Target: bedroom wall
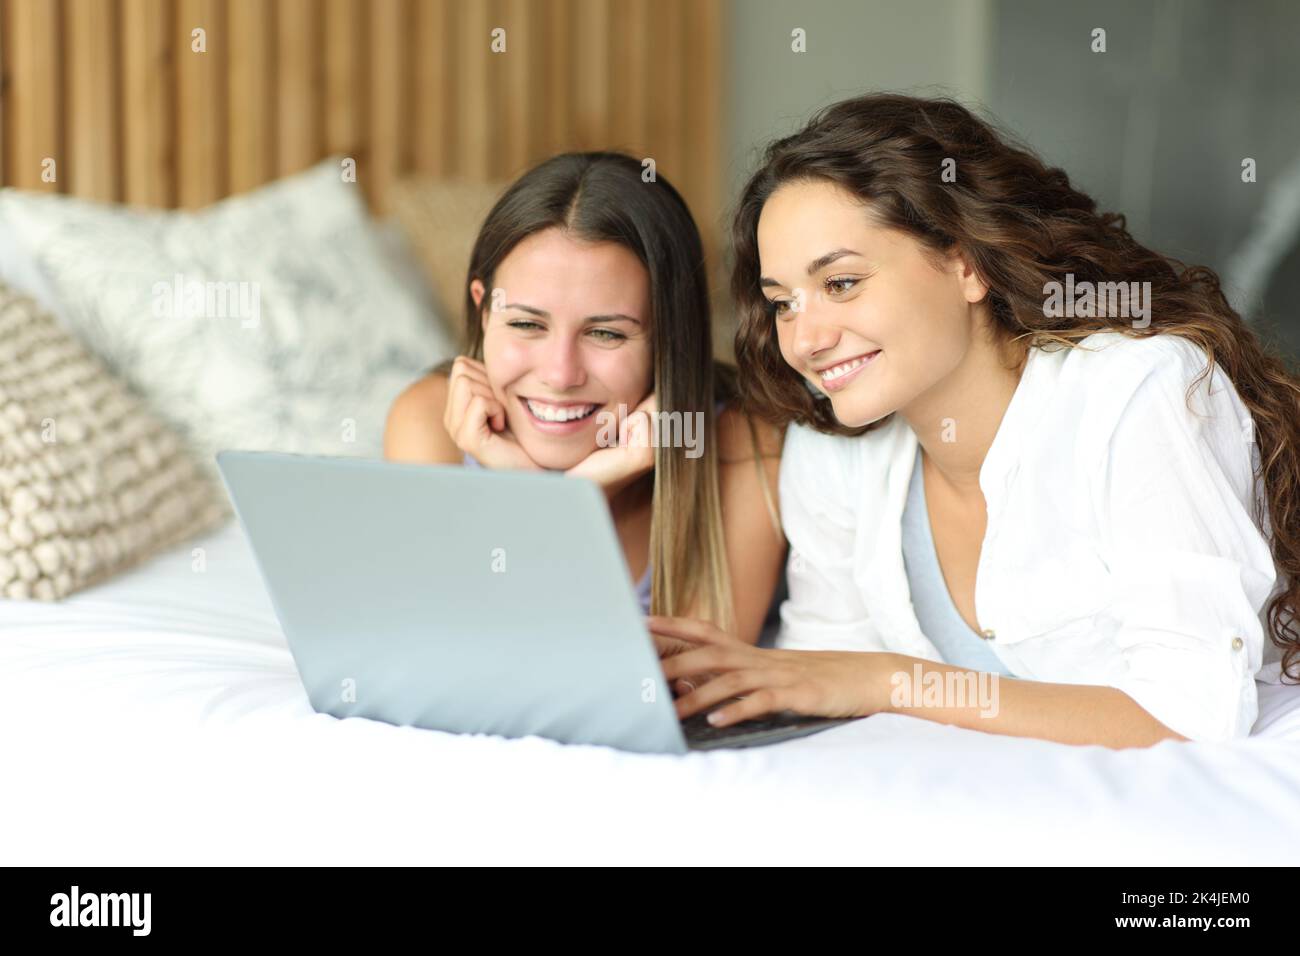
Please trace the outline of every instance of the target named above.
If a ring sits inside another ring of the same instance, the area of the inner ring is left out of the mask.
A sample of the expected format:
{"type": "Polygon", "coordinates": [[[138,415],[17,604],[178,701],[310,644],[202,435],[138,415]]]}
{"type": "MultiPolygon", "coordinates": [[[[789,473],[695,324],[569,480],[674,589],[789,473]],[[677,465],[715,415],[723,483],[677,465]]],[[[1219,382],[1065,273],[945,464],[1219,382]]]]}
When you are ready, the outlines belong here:
{"type": "Polygon", "coordinates": [[[1028,0],[999,0],[994,6],[991,59],[994,65],[989,103],[998,116],[1054,163],[1059,164],[1104,207],[1124,212],[1136,237],[1163,252],[1219,270],[1234,306],[1250,313],[1263,333],[1276,335],[1293,358],[1300,358],[1300,307],[1294,274],[1300,201],[1285,213],[1294,226],[1279,231],[1277,259],[1258,240],[1285,197],[1300,191],[1300,70],[1297,66],[1300,6],[1290,0],[1163,0],[1153,3],[1099,0],[1084,6],[1028,0]],[[1271,280],[1257,281],[1250,263],[1262,259],[1282,265],[1290,248],[1291,273],[1276,268],[1271,280]],[[1107,29],[1107,52],[1091,53],[1086,39],[1097,25],[1107,29]],[[1247,156],[1257,161],[1257,183],[1241,182],[1241,160],[1247,156]]]}
{"type": "Polygon", "coordinates": [[[992,67],[989,57],[994,0],[808,0],[794,4],[783,0],[731,0],[730,34],[735,52],[729,63],[726,116],[729,122],[726,176],[730,185],[729,198],[733,200],[758,158],[757,150],[770,139],[796,130],[815,108],[869,89],[955,94],[966,100],[985,97],[992,67]],[[807,52],[793,53],[791,31],[797,28],[805,31],[807,52]]]}

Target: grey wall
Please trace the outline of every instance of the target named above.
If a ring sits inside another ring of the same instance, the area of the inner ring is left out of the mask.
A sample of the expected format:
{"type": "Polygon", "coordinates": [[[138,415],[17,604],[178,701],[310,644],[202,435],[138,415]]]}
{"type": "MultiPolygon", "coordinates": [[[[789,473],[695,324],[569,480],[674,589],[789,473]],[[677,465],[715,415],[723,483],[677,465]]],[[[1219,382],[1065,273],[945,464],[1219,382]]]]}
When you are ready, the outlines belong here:
{"type": "Polygon", "coordinates": [[[1243,250],[1264,228],[1266,216],[1287,190],[1282,178],[1300,173],[1300,5],[1292,0],[1166,0],[1136,3],[1126,0],[1100,0],[1084,5],[1028,0],[998,0],[993,7],[993,75],[988,104],[1000,119],[1107,208],[1124,212],[1137,239],[1167,254],[1220,270],[1234,305],[1253,313],[1263,332],[1280,334],[1293,355],[1300,354],[1300,302],[1281,274],[1263,290],[1263,302],[1245,294],[1243,250]],[[1247,156],[1257,161],[1257,183],[1241,182],[1241,161],[1247,156]],[[1092,53],[1090,34],[1094,27],[1106,28],[1107,52],[1092,53]]]}
{"type": "Polygon", "coordinates": [[[908,0],[732,0],[728,114],[730,153],[728,179],[733,199],[757,159],[757,149],[774,137],[793,131],[818,107],[867,90],[894,90],[933,95],[959,95],[962,99],[982,98],[987,90],[992,0],[908,0]],[[801,27],[807,35],[807,52],[791,52],[791,31],[801,27]]]}

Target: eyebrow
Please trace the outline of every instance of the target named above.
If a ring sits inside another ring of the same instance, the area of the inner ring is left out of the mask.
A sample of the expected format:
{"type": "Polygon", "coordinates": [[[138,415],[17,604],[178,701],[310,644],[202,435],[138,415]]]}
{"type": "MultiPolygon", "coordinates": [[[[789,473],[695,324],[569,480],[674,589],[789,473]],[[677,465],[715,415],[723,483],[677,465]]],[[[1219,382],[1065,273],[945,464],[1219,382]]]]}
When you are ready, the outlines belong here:
{"type": "MultiPolygon", "coordinates": [[[[633,323],[639,326],[643,323],[639,320],[626,314],[618,313],[612,314],[589,316],[584,320],[584,324],[624,321],[633,323]]],[[[545,318],[551,317],[549,312],[528,305],[517,303],[509,303],[503,306],[501,310],[512,309],[545,318]]]]}
{"type": "MultiPolygon", "coordinates": [[[[842,247],[817,258],[807,265],[807,274],[811,276],[836,261],[847,256],[857,256],[861,254],[853,250],[842,247]]],[[[760,277],[760,287],[782,286],[780,282],[770,277],[760,277]]]]}

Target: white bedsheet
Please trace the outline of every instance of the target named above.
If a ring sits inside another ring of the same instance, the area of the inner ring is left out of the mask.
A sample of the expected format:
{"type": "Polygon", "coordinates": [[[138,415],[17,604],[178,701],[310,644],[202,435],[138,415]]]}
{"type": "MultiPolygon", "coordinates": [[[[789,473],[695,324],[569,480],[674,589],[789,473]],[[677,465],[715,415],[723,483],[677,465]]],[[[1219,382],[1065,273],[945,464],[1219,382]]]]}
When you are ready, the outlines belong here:
{"type": "Polygon", "coordinates": [[[1261,684],[1261,717],[1251,738],[1227,744],[1164,743],[1145,751],[1072,747],[963,730],[909,717],[880,715],[807,738],[761,748],[673,757],[629,755],[604,748],[563,746],[547,740],[455,735],[315,714],[308,704],[242,531],[234,523],[57,605],[0,601],[0,863],[66,865],[457,863],[547,862],[648,864],[691,861],[741,863],[1294,864],[1300,845],[1300,687],[1261,684]],[[202,548],[206,571],[193,570],[195,547],[202,548]]]}

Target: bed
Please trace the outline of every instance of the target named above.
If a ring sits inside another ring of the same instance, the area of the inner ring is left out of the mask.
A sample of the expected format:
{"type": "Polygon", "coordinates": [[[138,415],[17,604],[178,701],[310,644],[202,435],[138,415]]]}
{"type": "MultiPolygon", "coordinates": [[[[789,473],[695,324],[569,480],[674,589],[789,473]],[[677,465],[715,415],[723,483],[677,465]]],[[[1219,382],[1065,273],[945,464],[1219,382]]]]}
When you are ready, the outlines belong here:
{"type": "Polygon", "coordinates": [[[460,735],[316,714],[308,704],[242,528],[235,520],[59,603],[0,601],[1,760],[7,772],[0,857],[6,864],[97,865],[618,863],[1129,864],[1291,864],[1300,848],[1300,686],[1260,684],[1261,714],[1251,738],[1223,744],[1165,742],[1147,750],[1114,751],[983,734],[904,716],[878,715],[813,736],[756,749],[650,757],[540,739],[460,735]]]}

